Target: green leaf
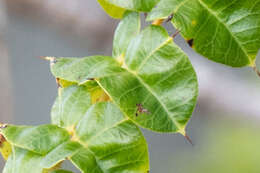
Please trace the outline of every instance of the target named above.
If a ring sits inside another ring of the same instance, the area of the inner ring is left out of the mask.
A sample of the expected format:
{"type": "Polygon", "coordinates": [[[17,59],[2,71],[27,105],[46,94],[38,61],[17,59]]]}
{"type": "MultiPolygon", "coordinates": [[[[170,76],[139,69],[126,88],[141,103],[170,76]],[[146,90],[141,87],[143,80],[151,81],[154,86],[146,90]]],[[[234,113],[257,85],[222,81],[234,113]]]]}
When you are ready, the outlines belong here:
{"type": "Polygon", "coordinates": [[[110,1],[104,0],[97,0],[107,14],[108,14],[112,17],[118,19],[122,18],[126,9],[119,7],[110,3],[108,2],[110,1]]]}
{"type": "Polygon", "coordinates": [[[148,12],[161,0],[98,0],[98,1],[100,4],[109,15],[115,18],[121,18],[123,14],[124,10],[138,11],[141,12],[148,12]],[[118,15],[117,13],[118,11],[118,15]]]}
{"type": "Polygon", "coordinates": [[[97,102],[111,101],[109,97],[97,83],[96,81],[90,81],[92,82],[88,82],[84,85],[88,88],[88,92],[89,92],[91,96],[91,100],[92,104],[99,103],[97,102]]]}
{"type": "Polygon", "coordinates": [[[119,64],[119,63],[112,58],[111,57],[103,56],[90,56],[92,57],[87,57],[83,59],[77,58],[61,58],[55,61],[55,62],[56,63],[51,66],[51,70],[55,77],[66,80],[66,81],[75,82],[81,84],[83,84],[93,78],[98,78],[103,77],[109,75],[116,75],[122,71],[122,69],[118,68],[119,64]]]}
{"type": "Polygon", "coordinates": [[[189,41],[193,48],[199,53],[213,61],[228,65],[233,67],[252,66],[255,64],[255,59],[260,47],[260,0],[251,1],[253,0],[235,0],[237,1],[224,0],[161,0],[157,8],[153,9],[151,13],[148,17],[148,20],[153,20],[159,18],[165,18],[169,15],[174,14],[173,23],[176,28],[180,30],[185,39],[189,41]]]}
{"type": "Polygon", "coordinates": [[[130,42],[140,31],[141,24],[140,17],[139,13],[133,12],[127,12],[124,16],[123,20],[120,22],[115,32],[113,46],[113,57],[118,58],[122,56],[123,57],[130,42]]]}
{"type": "Polygon", "coordinates": [[[17,147],[25,149],[42,155],[46,154],[55,148],[59,145],[69,140],[70,137],[67,131],[54,125],[44,125],[35,127],[29,126],[17,126],[9,125],[5,128],[0,130],[0,133],[3,134],[7,141],[13,145],[17,147]]]}
{"type": "Polygon", "coordinates": [[[51,168],[56,165],[55,164],[65,160],[68,157],[72,156],[76,153],[81,149],[81,145],[79,143],[71,141],[68,142],[66,142],[60,145],[50,152],[42,159],[41,164],[43,168],[51,168]]]}
{"type": "Polygon", "coordinates": [[[159,26],[151,26],[147,28],[131,42],[127,50],[125,60],[126,71],[121,73],[121,75],[101,78],[99,81],[100,84],[115,102],[119,105],[123,112],[136,122],[143,127],[160,132],[179,132],[185,135],[185,127],[194,109],[198,92],[198,87],[196,75],[186,55],[173,43],[166,30],[159,26]],[[148,110],[148,114],[137,111],[137,104],[141,104],[143,108],[148,110]],[[136,118],[136,113],[139,114],[136,118]]]}
{"type": "Polygon", "coordinates": [[[53,125],[45,125],[36,127],[14,126],[9,125],[0,131],[4,135],[6,139],[12,146],[12,152],[9,158],[5,167],[4,172],[9,173],[35,173],[50,172],[46,169],[53,170],[52,168],[57,168],[56,166],[68,157],[72,156],[80,150],[82,146],[78,142],[70,141],[70,137],[67,131],[63,129],[53,125]]]}
{"type": "MultiPolygon", "coordinates": [[[[136,38],[132,40],[125,54],[125,63],[122,69],[119,65],[112,67],[118,73],[107,73],[96,79],[99,84],[110,97],[130,119],[134,121],[139,125],[145,128],[160,132],[179,132],[185,135],[185,127],[192,114],[193,110],[195,106],[198,93],[198,87],[196,75],[192,66],[186,55],[172,42],[172,38],[168,36],[167,31],[159,26],[150,26],[140,33],[136,38]],[[137,104],[141,104],[142,108],[147,112],[137,112],[138,108],[137,104]]],[[[56,59],[56,63],[51,67],[60,73],[52,73],[57,77],[67,80],[71,80],[79,83],[83,83],[78,78],[78,74],[74,72],[77,69],[83,69],[83,62],[87,62],[87,57],[80,61],[76,59],[56,59]],[[60,62],[63,64],[61,67],[60,62]]],[[[85,69],[81,73],[85,75],[82,78],[89,76],[89,70],[85,69]]],[[[98,68],[104,68],[101,66],[97,67],[97,65],[91,65],[98,68]]],[[[107,71],[109,70],[101,69],[101,71],[107,71]]],[[[113,61],[110,57],[109,61],[113,61]]]]}
{"type": "Polygon", "coordinates": [[[3,173],[42,173],[43,169],[40,163],[41,163],[42,156],[33,152],[19,148],[15,147],[13,147],[13,151],[6,163],[3,173]]]}
{"type": "MultiPolygon", "coordinates": [[[[60,160],[57,160],[60,158],[61,160],[61,156],[65,156],[65,155],[60,153],[62,153],[69,151],[67,150],[63,150],[65,151],[61,152],[61,150],[55,154],[52,152],[54,154],[47,156],[38,154],[21,148],[15,147],[13,147],[13,151],[9,158],[8,158],[7,162],[3,171],[3,173],[46,173],[50,172],[50,171],[44,168],[48,168],[44,166],[48,166],[52,167],[58,164],[60,160]],[[53,158],[48,157],[53,155],[53,158]]],[[[67,143],[67,149],[70,148],[71,151],[72,149],[70,147],[75,146],[76,148],[75,141],[73,145],[72,146],[72,142],[71,142],[69,147],[69,143],[67,143]]],[[[78,149],[73,151],[73,154],[78,151],[78,149]]],[[[68,154],[67,154],[67,156],[72,156],[68,154]]],[[[79,144],[76,145],[79,146],[79,144]]],[[[69,153],[72,154],[72,152],[69,153]]]]}
{"type": "Polygon", "coordinates": [[[91,105],[91,97],[86,86],[77,86],[73,85],[68,87],[60,90],[61,95],[57,97],[57,98],[53,106],[51,114],[52,122],[52,123],[64,128],[68,129],[72,129],[84,115],[88,109],[91,105]]]}
{"type": "Polygon", "coordinates": [[[107,102],[101,102],[92,106],[77,126],[74,138],[73,139],[80,142],[84,147],[75,155],[71,159],[74,164],[83,172],[93,172],[97,173],[110,172],[116,173],[127,172],[147,172],[149,168],[148,150],[146,142],[139,128],[123,115],[120,111],[114,104],[107,102]]]}

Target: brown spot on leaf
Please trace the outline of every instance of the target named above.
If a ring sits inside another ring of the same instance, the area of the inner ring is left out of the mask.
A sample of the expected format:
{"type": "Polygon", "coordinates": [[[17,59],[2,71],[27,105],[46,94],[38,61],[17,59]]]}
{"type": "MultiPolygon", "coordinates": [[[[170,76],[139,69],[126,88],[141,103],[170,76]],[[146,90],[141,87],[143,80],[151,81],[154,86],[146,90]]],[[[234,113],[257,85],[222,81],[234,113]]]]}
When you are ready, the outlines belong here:
{"type": "Polygon", "coordinates": [[[187,43],[188,43],[190,47],[193,47],[194,40],[192,39],[188,40],[187,39],[187,43]]]}
{"type": "Polygon", "coordinates": [[[56,78],[57,87],[60,88],[61,88],[60,79],[61,78],[56,78]]]}
{"type": "Polygon", "coordinates": [[[6,140],[3,135],[0,134],[0,147],[2,147],[2,145],[6,140]]]}
{"type": "Polygon", "coordinates": [[[136,114],[135,114],[137,118],[138,114],[139,113],[143,113],[150,114],[149,110],[144,108],[142,104],[136,104],[137,108],[136,114]]]}

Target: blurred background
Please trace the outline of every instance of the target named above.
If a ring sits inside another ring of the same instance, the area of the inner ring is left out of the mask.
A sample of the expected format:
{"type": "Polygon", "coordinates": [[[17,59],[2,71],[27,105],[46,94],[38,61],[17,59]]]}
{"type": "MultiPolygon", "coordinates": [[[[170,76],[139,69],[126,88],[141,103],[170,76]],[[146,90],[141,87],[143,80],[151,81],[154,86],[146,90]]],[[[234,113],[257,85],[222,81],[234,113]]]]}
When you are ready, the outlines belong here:
{"type": "MultiPolygon", "coordinates": [[[[50,111],[57,93],[55,81],[49,70],[49,63],[41,60],[39,56],[78,57],[100,54],[111,55],[113,34],[118,22],[107,16],[96,1],[82,0],[0,0],[0,122],[16,124],[36,125],[50,122],[50,111]]],[[[260,88],[260,78],[249,68],[236,69],[212,62],[193,52],[181,37],[177,36],[175,40],[189,56],[192,63],[198,75],[200,89],[198,105],[187,127],[187,133],[192,139],[195,145],[191,146],[180,134],[159,134],[143,130],[149,144],[151,168],[151,173],[260,173],[260,167],[260,88]]],[[[0,157],[0,172],[3,168],[4,162],[0,157]]],[[[168,24],[169,33],[173,33],[174,29],[168,24]]],[[[68,163],[65,167],[74,170],[68,163]]]]}

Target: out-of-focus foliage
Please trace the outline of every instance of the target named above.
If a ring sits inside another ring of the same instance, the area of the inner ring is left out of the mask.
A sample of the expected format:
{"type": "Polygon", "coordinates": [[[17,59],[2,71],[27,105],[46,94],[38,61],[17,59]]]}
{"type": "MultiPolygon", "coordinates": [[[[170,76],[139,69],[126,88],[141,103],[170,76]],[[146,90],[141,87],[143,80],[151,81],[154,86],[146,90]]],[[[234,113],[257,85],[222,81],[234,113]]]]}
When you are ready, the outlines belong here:
{"type": "MultiPolygon", "coordinates": [[[[183,166],[185,169],[184,173],[190,173],[188,172],[197,173],[207,172],[214,173],[256,173],[260,172],[259,159],[260,161],[260,152],[259,148],[260,144],[260,128],[255,125],[251,126],[247,126],[242,128],[243,125],[237,121],[231,123],[234,125],[229,125],[226,123],[216,123],[210,126],[216,127],[216,124],[223,127],[223,129],[219,131],[213,128],[207,132],[203,139],[203,140],[208,139],[207,145],[203,146],[201,150],[196,155],[196,151],[187,161],[189,165],[188,167],[183,166]]],[[[180,159],[180,164],[183,165],[184,163],[182,159],[180,159]]],[[[191,155],[187,152],[186,155],[188,157],[191,155]]],[[[213,124],[213,122],[210,123],[213,124]]]]}

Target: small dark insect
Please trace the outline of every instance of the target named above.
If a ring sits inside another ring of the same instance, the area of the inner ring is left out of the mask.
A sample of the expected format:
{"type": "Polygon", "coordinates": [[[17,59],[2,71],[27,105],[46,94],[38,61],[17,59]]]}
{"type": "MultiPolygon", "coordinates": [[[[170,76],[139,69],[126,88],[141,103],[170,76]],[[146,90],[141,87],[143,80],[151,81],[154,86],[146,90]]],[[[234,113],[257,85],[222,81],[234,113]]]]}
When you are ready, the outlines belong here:
{"type": "Polygon", "coordinates": [[[188,40],[187,41],[187,42],[191,48],[193,45],[194,40],[192,39],[188,40]]]}
{"type": "Polygon", "coordinates": [[[139,114],[137,113],[143,113],[150,114],[150,113],[147,109],[143,108],[143,105],[141,104],[136,104],[137,108],[136,114],[136,118],[139,114]]]}
{"type": "Polygon", "coordinates": [[[173,15],[175,14],[170,14],[172,15],[168,16],[167,20],[165,21],[166,23],[170,22],[173,18],[173,15]]]}

